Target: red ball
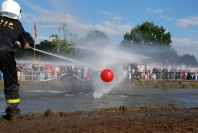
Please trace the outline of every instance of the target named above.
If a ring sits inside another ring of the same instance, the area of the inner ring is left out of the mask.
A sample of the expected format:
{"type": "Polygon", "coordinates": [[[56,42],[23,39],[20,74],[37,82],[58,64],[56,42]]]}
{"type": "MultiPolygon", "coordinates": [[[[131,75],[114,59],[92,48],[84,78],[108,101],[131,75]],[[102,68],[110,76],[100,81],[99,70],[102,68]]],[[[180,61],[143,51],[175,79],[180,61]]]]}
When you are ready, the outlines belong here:
{"type": "Polygon", "coordinates": [[[106,69],[102,70],[102,71],[100,75],[101,79],[105,82],[111,82],[114,78],[114,74],[112,70],[110,69],[106,69]]]}

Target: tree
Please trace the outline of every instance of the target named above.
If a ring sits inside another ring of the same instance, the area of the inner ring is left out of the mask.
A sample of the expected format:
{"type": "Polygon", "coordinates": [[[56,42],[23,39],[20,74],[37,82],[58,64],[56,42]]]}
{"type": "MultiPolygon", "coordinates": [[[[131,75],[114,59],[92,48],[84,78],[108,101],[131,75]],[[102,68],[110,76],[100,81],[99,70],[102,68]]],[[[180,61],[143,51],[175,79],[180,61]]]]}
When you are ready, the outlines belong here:
{"type": "Polygon", "coordinates": [[[36,46],[38,49],[46,51],[51,52],[52,49],[54,49],[54,47],[51,42],[47,40],[44,40],[42,41],[36,46]]]}
{"type": "MultiPolygon", "coordinates": [[[[37,49],[48,52],[52,53],[52,52],[54,49],[54,47],[51,42],[47,40],[44,40],[42,41],[37,45],[36,46],[37,49]]],[[[36,52],[36,58],[37,60],[40,59],[46,58],[46,60],[49,56],[45,54],[38,52],[36,52]]]]}
{"type": "Polygon", "coordinates": [[[160,45],[171,46],[170,44],[172,43],[171,39],[171,35],[170,32],[166,32],[166,31],[162,26],[160,27],[153,24],[155,23],[145,22],[141,25],[138,25],[138,26],[132,29],[130,33],[126,33],[123,38],[125,39],[122,42],[123,45],[127,45],[130,46],[132,44],[146,44],[160,45]]]}
{"type": "Polygon", "coordinates": [[[95,30],[88,32],[84,38],[83,41],[83,45],[84,43],[85,47],[90,47],[94,48],[92,47],[98,48],[102,48],[106,47],[106,46],[111,43],[109,43],[110,41],[107,35],[104,33],[98,30],[95,30]]]}
{"type": "Polygon", "coordinates": [[[178,56],[175,50],[171,49],[171,45],[172,41],[171,40],[171,36],[170,32],[168,32],[161,26],[154,25],[154,23],[150,22],[145,22],[141,25],[139,25],[131,29],[130,33],[126,33],[123,37],[124,40],[121,42],[121,46],[129,51],[134,52],[134,51],[138,53],[138,54],[142,54],[146,56],[153,57],[151,58],[155,61],[163,63],[164,62],[177,62],[178,60],[178,56]]]}
{"type": "Polygon", "coordinates": [[[188,65],[193,65],[197,66],[198,64],[198,63],[195,57],[193,56],[195,55],[184,54],[186,55],[181,56],[180,59],[180,63],[188,65]]]}
{"type": "Polygon", "coordinates": [[[25,36],[27,41],[31,47],[34,47],[34,40],[30,33],[29,32],[25,32],[25,36]]]}
{"type": "Polygon", "coordinates": [[[68,39],[69,32],[68,28],[68,24],[66,22],[61,24],[60,25],[58,28],[58,30],[61,34],[62,32],[63,37],[65,41],[65,43],[68,39]]]}
{"type": "Polygon", "coordinates": [[[68,48],[64,46],[66,45],[63,45],[65,41],[59,38],[60,37],[56,34],[53,34],[48,38],[52,39],[51,44],[53,48],[53,51],[51,52],[55,53],[59,53],[57,54],[64,53],[65,51],[67,50],[64,50],[68,48]]]}
{"type": "Polygon", "coordinates": [[[62,40],[64,41],[62,45],[61,46],[60,53],[63,55],[68,56],[73,58],[80,55],[78,54],[80,53],[79,50],[75,49],[75,46],[78,44],[80,44],[80,39],[78,39],[78,34],[75,34],[69,31],[67,23],[65,23],[67,22],[63,23],[59,26],[58,30],[62,35],[64,39],[62,40]]]}
{"type": "Polygon", "coordinates": [[[106,34],[105,34],[102,32],[98,30],[96,30],[88,32],[85,38],[85,41],[97,41],[100,40],[98,41],[103,40],[109,40],[109,39],[106,34]]]}

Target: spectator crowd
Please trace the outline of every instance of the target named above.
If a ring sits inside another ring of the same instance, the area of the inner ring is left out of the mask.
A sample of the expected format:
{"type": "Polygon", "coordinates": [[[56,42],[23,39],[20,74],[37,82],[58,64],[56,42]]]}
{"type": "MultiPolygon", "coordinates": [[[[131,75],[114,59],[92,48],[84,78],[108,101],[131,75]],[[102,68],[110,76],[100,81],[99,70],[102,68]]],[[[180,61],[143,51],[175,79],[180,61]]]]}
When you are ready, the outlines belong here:
{"type": "Polygon", "coordinates": [[[173,80],[198,80],[198,68],[194,66],[189,65],[189,66],[183,64],[181,65],[166,65],[158,63],[159,64],[136,65],[138,66],[130,65],[128,67],[128,79],[129,81],[138,80],[168,80],[166,81],[173,80]]]}
{"type": "MultiPolygon", "coordinates": [[[[99,75],[99,71],[86,67],[77,66],[71,65],[61,65],[55,64],[57,65],[47,64],[41,64],[21,63],[17,63],[18,77],[19,80],[22,81],[36,80],[40,81],[57,80],[61,80],[76,79],[84,81],[89,80],[91,80],[92,76],[97,75],[95,74],[99,75]]],[[[198,69],[197,67],[182,65],[163,65],[159,63],[160,64],[133,65],[135,64],[126,65],[122,65],[123,71],[127,72],[126,78],[129,82],[133,81],[144,80],[168,80],[166,81],[173,80],[193,80],[197,81],[198,79],[198,69]]],[[[1,71],[0,72],[0,80],[3,80],[3,75],[1,71]]]]}

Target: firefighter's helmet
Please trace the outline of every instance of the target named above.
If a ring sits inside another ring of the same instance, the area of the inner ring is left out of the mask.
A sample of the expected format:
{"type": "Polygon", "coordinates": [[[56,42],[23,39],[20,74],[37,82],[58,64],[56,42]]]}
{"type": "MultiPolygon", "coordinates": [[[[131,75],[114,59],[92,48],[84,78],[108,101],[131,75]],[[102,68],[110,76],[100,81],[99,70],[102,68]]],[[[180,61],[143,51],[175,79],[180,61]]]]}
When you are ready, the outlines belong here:
{"type": "Polygon", "coordinates": [[[1,5],[0,14],[1,16],[5,16],[10,18],[13,19],[18,19],[18,21],[21,17],[21,8],[19,4],[13,0],[4,0],[1,5]]]}

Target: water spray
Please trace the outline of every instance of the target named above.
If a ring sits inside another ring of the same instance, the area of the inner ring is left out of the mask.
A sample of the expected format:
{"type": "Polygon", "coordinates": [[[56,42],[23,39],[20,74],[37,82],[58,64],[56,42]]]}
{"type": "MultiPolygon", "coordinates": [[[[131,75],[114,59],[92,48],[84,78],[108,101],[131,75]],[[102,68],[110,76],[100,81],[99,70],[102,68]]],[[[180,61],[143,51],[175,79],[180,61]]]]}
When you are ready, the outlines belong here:
{"type": "MultiPolygon", "coordinates": [[[[106,63],[107,65],[109,61],[108,59],[108,62],[99,62],[101,63],[96,65],[98,65],[97,67],[101,65],[102,63],[102,67],[99,67],[104,69],[101,70],[100,76],[96,77],[96,79],[91,79],[94,81],[97,81],[95,82],[94,82],[94,86],[95,90],[93,95],[95,99],[96,98],[99,98],[103,96],[105,94],[111,91],[113,88],[115,86],[121,81],[120,76],[123,80],[123,76],[122,76],[119,73],[119,77],[118,76],[115,70],[114,73],[111,69],[103,68],[106,67],[106,63]]],[[[34,48],[30,47],[30,49],[35,50],[35,51],[49,55],[62,59],[75,63],[86,66],[95,70],[98,70],[98,68],[96,69],[94,69],[95,67],[87,65],[87,63],[84,63],[74,60],[70,58],[65,57],[57,55],[47,52],[34,48]]],[[[80,80],[84,81],[86,81],[81,79],[75,75],[74,76],[80,80]]],[[[51,80],[53,79],[48,79],[51,80]]],[[[104,54],[103,52],[102,54],[104,54]]]]}
{"type": "Polygon", "coordinates": [[[30,49],[35,50],[35,51],[43,53],[49,55],[62,59],[66,60],[80,64],[82,64],[82,63],[72,59],[64,57],[57,55],[47,52],[41,50],[31,47],[30,48],[30,49]]]}
{"type": "MultiPolygon", "coordinates": [[[[108,69],[104,69],[101,73],[101,78],[104,82],[108,82],[112,81],[114,76],[112,70],[108,69]]],[[[43,53],[49,55],[60,58],[66,60],[80,64],[84,64],[82,63],[77,61],[69,58],[64,57],[57,55],[47,52],[41,50],[31,47],[30,48],[30,49],[43,53]]]]}

